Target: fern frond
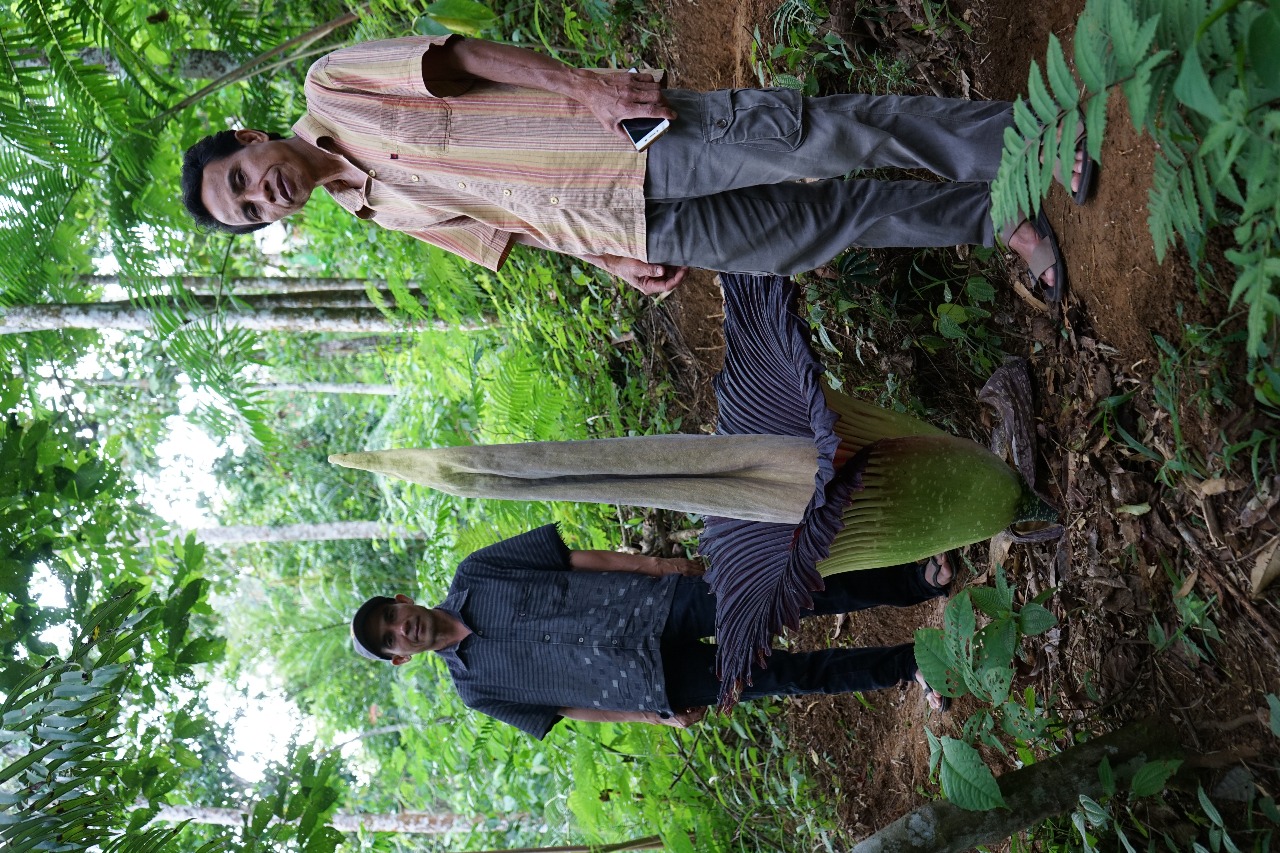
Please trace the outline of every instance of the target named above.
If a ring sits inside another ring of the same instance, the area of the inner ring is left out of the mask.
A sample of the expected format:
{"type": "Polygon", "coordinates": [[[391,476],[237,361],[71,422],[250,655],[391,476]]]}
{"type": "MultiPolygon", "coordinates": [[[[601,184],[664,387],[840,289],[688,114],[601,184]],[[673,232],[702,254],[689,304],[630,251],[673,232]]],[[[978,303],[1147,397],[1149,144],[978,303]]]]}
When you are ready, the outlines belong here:
{"type": "Polygon", "coordinates": [[[1084,119],[1087,138],[1088,156],[1096,161],[1101,161],[1101,153],[1102,143],[1107,126],[1107,105],[1110,89],[1104,88],[1089,96],[1085,103],[1084,119]]]}
{"type": "Polygon", "coordinates": [[[1088,4],[1078,23],[1073,46],[1075,66],[1088,92],[1095,94],[1104,92],[1116,77],[1114,57],[1111,50],[1102,16],[1098,11],[1097,0],[1088,4]]]}
{"type": "Polygon", "coordinates": [[[1075,109],[1079,102],[1079,94],[1077,84],[1067,65],[1064,52],[1061,44],[1055,35],[1050,34],[1048,52],[1046,56],[1046,70],[1054,97],[1061,108],[1069,110],[1075,109]]]}

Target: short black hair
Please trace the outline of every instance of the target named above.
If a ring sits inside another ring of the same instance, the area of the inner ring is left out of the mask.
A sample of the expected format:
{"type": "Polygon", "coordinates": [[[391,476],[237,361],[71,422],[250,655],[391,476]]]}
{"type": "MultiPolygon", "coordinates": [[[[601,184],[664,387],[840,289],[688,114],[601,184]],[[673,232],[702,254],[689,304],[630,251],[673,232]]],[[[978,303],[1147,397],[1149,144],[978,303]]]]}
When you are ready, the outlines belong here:
{"type": "MultiPolygon", "coordinates": [[[[181,178],[182,201],[188,212],[200,227],[236,234],[250,233],[265,227],[271,223],[248,224],[235,226],[224,223],[214,217],[201,199],[204,169],[210,162],[227,157],[246,146],[236,137],[236,130],[225,130],[205,137],[187,149],[184,155],[181,178]]],[[[275,140],[284,138],[280,134],[268,133],[269,138],[275,140]]]]}
{"type": "Polygon", "coordinates": [[[392,656],[382,649],[378,638],[368,636],[366,630],[368,620],[389,605],[394,604],[396,599],[385,596],[373,596],[364,602],[354,615],[350,625],[351,634],[354,650],[361,656],[371,660],[390,661],[392,656]]]}

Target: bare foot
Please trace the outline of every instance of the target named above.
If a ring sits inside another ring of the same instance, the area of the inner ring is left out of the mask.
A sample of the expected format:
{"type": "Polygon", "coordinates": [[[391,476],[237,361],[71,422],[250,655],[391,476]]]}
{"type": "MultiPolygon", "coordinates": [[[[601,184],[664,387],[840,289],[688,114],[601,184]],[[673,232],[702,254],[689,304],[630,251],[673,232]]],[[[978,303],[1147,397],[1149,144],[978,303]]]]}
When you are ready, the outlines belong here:
{"type": "Polygon", "coordinates": [[[948,700],[927,684],[919,668],[914,672],[914,679],[921,687],[924,693],[924,697],[931,710],[935,712],[941,712],[947,710],[949,704],[948,700]]]}
{"type": "MultiPolygon", "coordinates": [[[[1008,243],[1009,248],[1016,252],[1025,262],[1029,262],[1034,251],[1044,239],[1036,231],[1029,220],[1024,220],[1009,238],[1008,243]]],[[[1051,267],[1041,275],[1040,280],[1046,291],[1053,291],[1057,284],[1055,270],[1051,267]]]]}
{"type": "Polygon", "coordinates": [[[938,589],[946,589],[954,576],[954,571],[947,552],[943,552],[932,557],[925,563],[924,578],[925,582],[938,589]]]}

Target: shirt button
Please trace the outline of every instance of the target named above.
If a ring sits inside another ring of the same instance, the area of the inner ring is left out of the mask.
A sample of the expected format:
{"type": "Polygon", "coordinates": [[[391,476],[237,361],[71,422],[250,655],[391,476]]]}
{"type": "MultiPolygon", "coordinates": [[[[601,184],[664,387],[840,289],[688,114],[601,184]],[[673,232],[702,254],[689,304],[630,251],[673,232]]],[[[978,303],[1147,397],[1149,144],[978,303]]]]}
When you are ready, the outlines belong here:
{"type": "Polygon", "coordinates": [[[619,640],[615,639],[612,640],[612,645],[616,646],[619,644],[619,640]]]}
{"type": "Polygon", "coordinates": [[[371,169],[368,173],[370,177],[376,177],[377,174],[376,171],[371,169]]]}
{"type": "Polygon", "coordinates": [[[549,641],[551,637],[550,636],[549,634],[545,634],[543,638],[544,641],[549,641]]]}
{"type": "Polygon", "coordinates": [[[554,204],[558,204],[559,201],[558,197],[552,196],[549,200],[551,204],[556,205],[554,204]]]}
{"type": "Polygon", "coordinates": [[[414,182],[419,182],[420,179],[418,175],[412,175],[411,177],[411,181],[414,182]]]}
{"type": "Polygon", "coordinates": [[[582,644],[585,640],[585,638],[581,637],[578,638],[578,643],[582,644]]]}
{"type": "Polygon", "coordinates": [[[466,183],[462,181],[458,181],[457,186],[461,189],[466,189],[466,183]]]}
{"type": "Polygon", "coordinates": [[[503,191],[503,195],[506,196],[511,196],[512,194],[512,190],[508,189],[504,189],[503,191]]]}
{"type": "Polygon", "coordinates": [[[724,118],[719,118],[715,123],[717,127],[722,128],[727,127],[728,123],[728,120],[724,118]]]}

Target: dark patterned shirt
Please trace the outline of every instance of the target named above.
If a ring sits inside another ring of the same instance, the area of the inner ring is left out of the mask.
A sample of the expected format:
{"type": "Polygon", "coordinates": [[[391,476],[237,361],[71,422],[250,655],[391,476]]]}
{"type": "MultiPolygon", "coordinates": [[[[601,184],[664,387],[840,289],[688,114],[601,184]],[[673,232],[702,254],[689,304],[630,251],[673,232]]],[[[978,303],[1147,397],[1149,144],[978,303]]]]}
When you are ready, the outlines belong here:
{"type": "Polygon", "coordinates": [[[668,617],[678,576],[655,578],[633,573],[570,571],[570,553],[552,524],[478,550],[461,563],[447,597],[438,607],[459,617],[473,632],[458,644],[441,651],[463,704],[541,738],[560,720],[559,708],[670,712],[660,652],[661,635],[668,617]]]}

